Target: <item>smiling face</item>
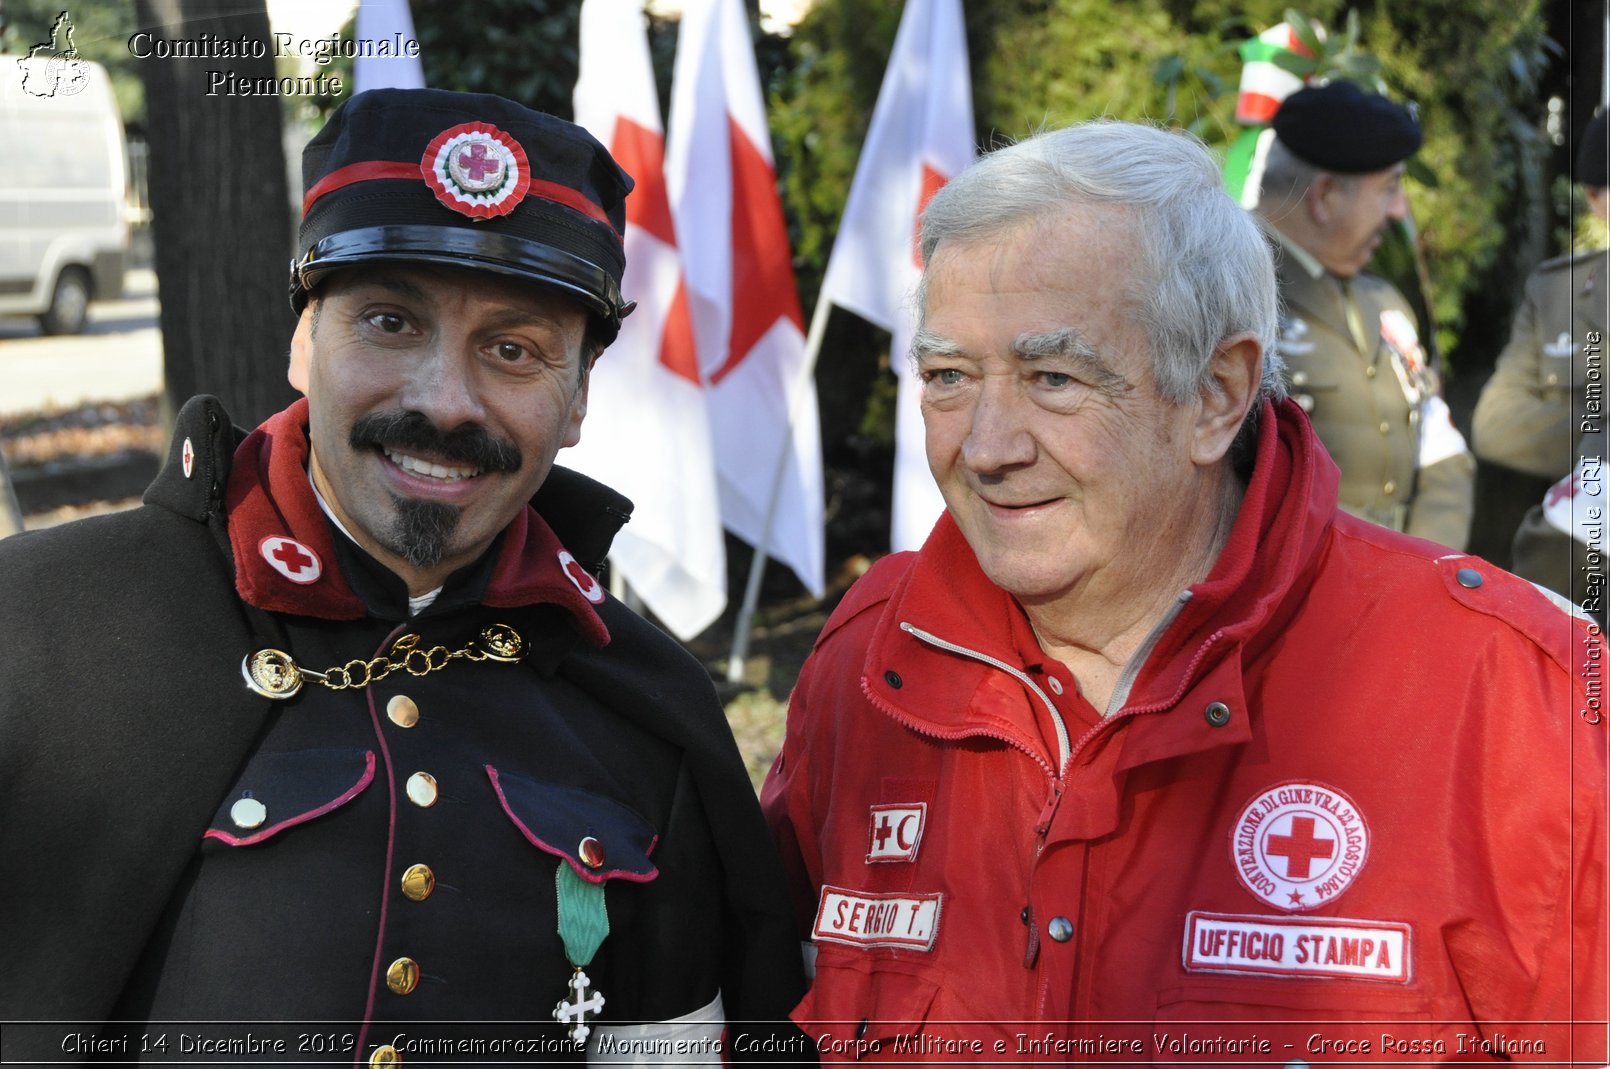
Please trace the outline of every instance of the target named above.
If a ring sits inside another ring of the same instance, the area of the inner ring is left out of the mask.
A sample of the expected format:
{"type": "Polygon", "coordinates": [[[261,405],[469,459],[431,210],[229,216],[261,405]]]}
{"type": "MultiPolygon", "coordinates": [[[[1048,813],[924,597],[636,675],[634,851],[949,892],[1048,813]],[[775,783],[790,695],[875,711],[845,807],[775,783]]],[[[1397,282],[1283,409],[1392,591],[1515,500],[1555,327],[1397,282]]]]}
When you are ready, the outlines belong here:
{"type": "Polygon", "coordinates": [[[413,595],[434,589],[454,570],[476,559],[529,500],[548,474],[558,449],[578,442],[588,394],[582,362],[587,316],[578,304],[542,287],[469,270],[386,265],[345,271],[329,280],[303,314],[293,341],[292,364],[306,369],[314,482],[343,525],[366,550],[404,579],[413,595]]]}
{"type": "Polygon", "coordinates": [[[1028,606],[1146,604],[1159,585],[1177,594],[1183,557],[1193,556],[1217,519],[1222,462],[1235,422],[1204,426],[1201,403],[1171,404],[1156,391],[1149,338],[1128,307],[1135,289],[1133,228],[1115,209],[1074,208],[1055,221],[1021,224],[996,238],[939,246],[928,268],[925,318],[915,343],[929,463],[947,506],[990,579],[1028,606]]]}

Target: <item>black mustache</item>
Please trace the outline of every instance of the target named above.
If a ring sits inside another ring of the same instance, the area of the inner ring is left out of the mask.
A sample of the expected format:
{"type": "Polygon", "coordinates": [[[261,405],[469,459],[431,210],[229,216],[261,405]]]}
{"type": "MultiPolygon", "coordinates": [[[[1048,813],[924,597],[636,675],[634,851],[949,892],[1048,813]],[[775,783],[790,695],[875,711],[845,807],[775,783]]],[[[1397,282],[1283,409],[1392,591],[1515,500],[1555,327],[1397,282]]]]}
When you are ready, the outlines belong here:
{"type": "Polygon", "coordinates": [[[513,472],[520,469],[523,459],[519,446],[512,441],[495,438],[481,427],[467,426],[447,432],[440,431],[428,418],[417,412],[404,411],[389,413],[372,413],[361,418],[353,425],[348,442],[355,448],[373,446],[382,449],[419,450],[486,472],[513,472]]]}

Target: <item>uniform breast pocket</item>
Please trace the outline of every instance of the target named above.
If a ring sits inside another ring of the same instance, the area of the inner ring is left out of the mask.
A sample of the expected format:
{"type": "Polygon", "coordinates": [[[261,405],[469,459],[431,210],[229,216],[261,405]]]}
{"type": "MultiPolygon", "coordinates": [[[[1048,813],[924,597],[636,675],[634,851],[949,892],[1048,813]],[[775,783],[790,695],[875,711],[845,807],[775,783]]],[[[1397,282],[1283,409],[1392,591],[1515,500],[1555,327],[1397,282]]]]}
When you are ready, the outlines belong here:
{"type": "Polygon", "coordinates": [[[1264,981],[1227,978],[1223,983],[1206,982],[1158,991],[1152,1046],[1153,1065],[1217,1063],[1316,1064],[1321,1061],[1365,1061],[1377,1064],[1417,1064],[1448,1053],[1448,1040],[1439,1027],[1431,1000],[1415,992],[1340,981],[1314,980],[1264,981]]]}
{"type": "Polygon", "coordinates": [[[230,847],[249,847],[272,840],[289,830],[314,821],[349,804],[370,786],[376,774],[375,752],[362,749],[320,749],[257,754],[250,760],[236,784],[215,813],[203,839],[230,847]]]}
{"type": "Polygon", "coordinates": [[[650,858],[659,837],[654,825],[625,803],[585,789],[536,780],[510,772],[501,772],[489,764],[485,769],[505,815],[531,845],[568,863],[580,878],[594,884],[614,879],[645,884],[658,878],[659,870],[650,858]]]}

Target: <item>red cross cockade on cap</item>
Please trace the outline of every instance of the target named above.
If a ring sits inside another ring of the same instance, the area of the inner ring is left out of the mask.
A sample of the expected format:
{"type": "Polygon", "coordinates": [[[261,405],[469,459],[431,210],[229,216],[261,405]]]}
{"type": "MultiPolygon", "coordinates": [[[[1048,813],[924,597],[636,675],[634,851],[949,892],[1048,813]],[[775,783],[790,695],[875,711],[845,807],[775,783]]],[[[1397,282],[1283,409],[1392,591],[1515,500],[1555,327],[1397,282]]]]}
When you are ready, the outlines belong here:
{"type": "Polygon", "coordinates": [[[590,573],[567,551],[561,550],[558,554],[558,559],[566,576],[589,601],[595,604],[601,604],[605,599],[604,589],[595,577],[590,573]]]}
{"type": "Polygon", "coordinates": [[[318,557],[308,546],[293,539],[280,536],[272,536],[263,538],[259,545],[259,552],[265,561],[276,571],[290,581],[304,585],[316,582],[322,574],[322,566],[318,557]]]}
{"type": "Polygon", "coordinates": [[[527,156],[516,138],[492,125],[480,121],[453,126],[437,135],[429,144],[421,160],[421,170],[426,182],[444,205],[471,218],[484,219],[508,214],[522,201],[530,186],[530,171],[527,156]]]}

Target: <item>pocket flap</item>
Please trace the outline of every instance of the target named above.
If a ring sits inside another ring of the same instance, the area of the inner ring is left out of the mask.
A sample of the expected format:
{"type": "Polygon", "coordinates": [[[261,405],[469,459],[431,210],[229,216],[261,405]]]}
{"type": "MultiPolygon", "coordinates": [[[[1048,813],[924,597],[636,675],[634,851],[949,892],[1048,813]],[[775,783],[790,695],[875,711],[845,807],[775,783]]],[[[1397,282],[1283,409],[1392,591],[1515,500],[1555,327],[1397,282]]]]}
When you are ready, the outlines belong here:
{"type": "Polygon", "coordinates": [[[505,813],[529,842],[546,852],[567,861],[580,877],[595,884],[613,878],[636,882],[650,882],[660,874],[649,858],[658,840],[656,829],[646,818],[614,799],[578,788],[534,780],[512,773],[501,773],[491,765],[484,766],[505,813]]]}
{"type": "Polygon", "coordinates": [[[251,759],[236,784],[220,805],[203,837],[234,846],[248,846],[268,840],[286,829],[312,820],[346,804],[367,788],[375,776],[375,752],[358,749],[322,749],[258,754],[251,759]]]}

